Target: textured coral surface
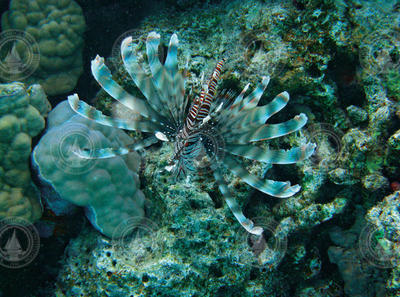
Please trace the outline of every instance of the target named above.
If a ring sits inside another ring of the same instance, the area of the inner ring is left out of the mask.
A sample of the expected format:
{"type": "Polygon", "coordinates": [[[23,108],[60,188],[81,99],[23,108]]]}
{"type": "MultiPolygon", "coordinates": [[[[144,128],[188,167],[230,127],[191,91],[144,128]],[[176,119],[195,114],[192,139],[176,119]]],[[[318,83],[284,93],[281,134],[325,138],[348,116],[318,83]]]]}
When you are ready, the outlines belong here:
{"type": "MultiPolygon", "coordinates": [[[[261,106],[284,89],[290,93],[290,101],[284,110],[273,117],[271,123],[285,121],[300,113],[305,113],[309,120],[303,130],[287,137],[268,141],[264,148],[274,149],[298,146],[310,141],[317,144],[316,153],[309,159],[297,164],[270,167],[245,160],[246,169],[253,174],[276,180],[289,180],[302,186],[301,191],[288,199],[276,199],[251,188],[227,172],[223,172],[245,215],[265,229],[263,238],[247,234],[236,222],[206,167],[186,180],[174,181],[166,169],[173,154],[173,144],[165,143],[140,151],[142,162],[138,173],[145,198],[143,219],[131,217],[116,229],[126,237],[116,238],[103,236],[88,224],[83,224],[82,232],[70,240],[51,285],[44,285],[54,296],[232,296],[349,297],[400,296],[399,212],[400,182],[400,86],[399,1],[358,0],[204,1],[170,1],[171,7],[148,16],[128,32],[113,32],[114,36],[130,34],[146,60],[145,39],[149,32],[156,31],[165,39],[159,48],[161,62],[165,60],[169,37],[175,32],[180,37],[179,64],[181,68],[187,63],[186,88],[198,94],[203,86],[202,76],[208,77],[219,57],[227,57],[226,70],[222,74],[222,87],[240,92],[249,81],[252,89],[263,75],[271,75],[270,84],[260,102],[261,106]]],[[[120,63],[118,40],[104,40],[116,48],[105,62],[113,71],[113,79],[135,96],[142,96],[120,63]]],[[[114,105],[111,97],[101,89],[94,100],[96,107],[108,115],[126,115],[114,105]]],[[[147,138],[146,133],[130,133],[134,140],[147,138]]],[[[58,241],[54,234],[48,241],[58,241]]],[[[86,184],[80,180],[80,189],[86,184]]]]}
{"type": "Polygon", "coordinates": [[[40,218],[42,211],[40,201],[39,203],[40,196],[32,182],[29,166],[29,158],[31,151],[31,145],[32,137],[36,136],[44,129],[45,123],[44,118],[50,109],[49,103],[43,90],[39,85],[33,85],[27,88],[24,84],[20,83],[0,84],[0,197],[0,219],[11,217],[19,217],[28,221],[33,222],[40,218]]]}
{"type": "MultiPolygon", "coordinates": [[[[233,218],[208,173],[175,184],[164,170],[172,153],[169,143],[146,151],[143,176],[147,201],[147,221],[133,224],[143,231],[123,242],[103,239],[89,230],[73,241],[64,260],[64,268],[60,273],[56,291],[63,296],[94,294],[148,296],[398,296],[398,239],[396,202],[399,194],[390,194],[399,178],[399,135],[398,59],[399,49],[396,39],[398,20],[394,0],[375,9],[376,1],[351,2],[337,1],[235,1],[206,5],[200,9],[185,10],[183,2],[179,1],[179,11],[170,11],[146,18],[140,27],[130,32],[140,45],[149,31],[155,30],[165,37],[176,31],[180,39],[181,66],[189,57],[187,86],[199,90],[203,73],[210,73],[217,56],[227,56],[227,71],[223,75],[226,87],[241,90],[248,80],[255,84],[260,75],[271,74],[271,82],[260,104],[268,103],[266,99],[284,89],[292,95],[285,114],[276,115],[277,123],[299,112],[305,112],[310,120],[302,134],[268,142],[271,148],[298,145],[308,139],[317,143],[317,154],[300,164],[269,169],[267,178],[296,180],[302,187],[301,192],[287,199],[275,200],[249,188],[231,175],[226,175],[246,215],[265,227],[265,243],[229,226],[233,218]],[[92,279],[84,284],[71,283],[72,279],[92,279]],[[386,50],[391,51],[391,56],[379,57],[386,50]],[[89,260],[85,269],[79,264],[89,260]]],[[[114,79],[136,95],[140,94],[121,67],[118,56],[113,55],[108,61],[118,69],[114,79]]],[[[112,110],[111,98],[100,90],[95,104],[105,112],[112,110]]],[[[248,168],[251,173],[263,174],[265,167],[248,162],[248,168]]]]}
{"type": "MultiPolygon", "coordinates": [[[[132,141],[123,131],[99,125],[74,114],[70,109],[66,101],[59,104],[49,115],[49,124],[48,129],[32,153],[34,165],[37,169],[39,177],[56,191],[60,199],[76,205],[85,207],[86,215],[94,226],[105,235],[118,237],[125,234],[119,232],[117,228],[119,224],[131,217],[143,218],[143,202],[144,198],[142,192],[138,189],[139,181],[137,174],[139,162],[139,157],[135,152],[124,158],[120,157],[103,160],[82,160],[73,153],[76,147],[92,149],[111,146],[116,146],[128,143],[132,141]]],[[[54,200],[48,203],[55,213],[67,213],[62,208],[69,208],[69,205],[54,200]]]]}
{"type": "MultiPolygon", "coordinates": [[[[83,34],[85,27],[85,20],[80,6],[74,0],[65,0],[61,1],[55,0],[42,1],[30,0],[12,0],[10,3],[10,10],[6,12],[2,15],[2,28],[3,32],[10,30],[19,30],[30,34],[34,39],[38,46],[33,48],[39,56],[39,63],[38,67],[32,75],[26,78],[26,82],[33,83],[40,83],[48,95],[52,95],[63,94],[72,90],[76,85],[77,81],[83,70],[82,63],[82,52],[84,43],[83,34]]],[[[22,50],[18,53],[23,60],[25,55],[33,54],[22,50]]]]}

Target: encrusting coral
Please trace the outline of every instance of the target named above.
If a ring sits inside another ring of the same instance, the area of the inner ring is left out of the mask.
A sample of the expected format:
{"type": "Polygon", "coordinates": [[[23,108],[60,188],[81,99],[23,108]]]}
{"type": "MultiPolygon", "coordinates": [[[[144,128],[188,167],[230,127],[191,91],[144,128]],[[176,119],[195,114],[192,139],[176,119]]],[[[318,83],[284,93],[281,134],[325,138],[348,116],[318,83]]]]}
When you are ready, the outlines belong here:
{"type": "Polygon", "coordinates": [[[106,146],[116,147],[129,144],[132,140],[125,133],[117,129],[99,125],[76,114],[70,109],[68,103],[64,100],[49,114],[48,129],[35,148],[32,154],[32,160],[44,185],[51,186],[59,196],[58,198],[52,197],[46,201],[55,214],[65,214],[72,208],[70,204],[84,207],[87,216],[90,221],[100,232],[110,237],[118,237],[122,235],[118,231],[118,225],[131,218],[142,218],[144,214],[143,206],[144,200],[144,195],[139,189],[139,181],[137,173],[140,162],[138,154],[134,153],[127,156],[104,160],[83,160],[74,154],[76,149],[81,148],[94,149],[106,146]]]}

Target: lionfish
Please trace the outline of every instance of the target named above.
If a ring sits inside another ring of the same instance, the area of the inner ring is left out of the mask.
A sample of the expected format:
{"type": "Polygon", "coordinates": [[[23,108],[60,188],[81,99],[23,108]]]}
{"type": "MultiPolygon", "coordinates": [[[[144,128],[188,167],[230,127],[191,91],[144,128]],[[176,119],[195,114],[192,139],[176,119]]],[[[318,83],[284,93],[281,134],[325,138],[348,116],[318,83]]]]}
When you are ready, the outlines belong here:
{"type": "Polygon", "coordinates": [[[299,185],[291,186],[290,182],[277,181],[260,178],[248,172],[241,158],[272,164],[289,164],[298,162],[312,155],[316,145],[311,143],[287,150],[266,149],[255,145],[257,142],[282,136],[299,130],[306,124],[307,118],[305,114],[298,115],[288,121],[276,124],[265,124],[270,117],[285,107],[289,100],[289,93],[282,92],[266,105],[258,106],[261,97],[269,82],[269,77],[263,77],[260,84],[246,96],[249,84],[235,97],[232,92],[216,92],[224,59],[217,64],[209,80],[204,83],[200,94],[192,99],[190,95],[185,95],[185,78],[183,72],[179,72],[177,55],[178,49],[178,38],[175,33],[171,36],[164,64],[160,62],[158,51],[160,43],[160,35],[151,31],[146,40],[146,51],[149,71],[142,67],[142,61],[135,51],[137,46],[131,36],[124,39],[121,45],[121,56],[125,69],[146,99],[140,99],[130,94],[114,81],[110,71],[104,63],[104,58],[96,56],[91,65],[92,74],[96,80],[107,93],[135,115],[133,119],[105,115],[83,101],[75,94],[68,97],[69,104],[74,111],[84,117],[103,125],[134,131],[149,132],[152,136],[126,147],[98,149],[90,152],[80,150],[79,156],[83,158],[107,158],[128,153],[148,146],[160,140],[174,142],[173,165],[168,169],[173,169],[178,176],[185,175],[196,170],[194,162],[203,148],[209,155],[210,151],[202,136],[205,132],[219,138],[218,143],[224,142],[217,149],[224,154],[215,153],[214,159],[211,165],[211,171],[226,202],[239,223],[249,232],[256,235],[261,235],[263,231],[262,227],[256,226],[250,219],[246,218],[234,197],[223,175],[223,168],[225,168],[250,186],[268,195],[281,198],[291,197],[301,189],[299,185]]]}

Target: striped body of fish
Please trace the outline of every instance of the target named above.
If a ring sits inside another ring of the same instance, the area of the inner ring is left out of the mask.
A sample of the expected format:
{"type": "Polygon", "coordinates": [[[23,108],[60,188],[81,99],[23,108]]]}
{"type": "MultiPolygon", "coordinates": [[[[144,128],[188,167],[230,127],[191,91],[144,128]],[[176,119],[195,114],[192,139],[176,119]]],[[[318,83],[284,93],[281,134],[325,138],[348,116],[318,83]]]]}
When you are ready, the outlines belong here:
{"type": "Polygon", "coordinates": [[[250,233],[260,235],[264,230],[245,217],[223,176],[222,167],[227,169],[246,183],[267,195],[282,198],[290,197],[300,190],[300,185],[291,186],[289,182],[283,182],[264,179],[251,174],[247,171],[241,159],[244,158],[270,164],[286,164],[295,163],[309,157],[315,151],[315,145],[310,143],[287,150],[264,149],[256,145],[257,142],[279,137],[301,129],[307,123],[307,116],[301,114],[286,122],[275,124],[266,124],[267,120],[274,114],[284,108],[289,100],[289,95],[286,91],[278,95],[269,103],[262,106],[258,105],[262,95],[269,82],[269,77],[264,77],[259,85],[247,95],[248,84],[236,98],[230,93],[217,93],[217,86],[224,60],[218,63],[208,81],[204,86],[199,96],[192,100],[185,93],[185,78],[178,70],[177,50],[178,38],[174,33],[170,40],[166,59],[164,65],[160,61],[158,55],[160,36],[152,31],[146,39],[146,51],[150,74],[144,70],[135,52],[135,45],[130,36],[121,43],[121,56],[126,70],[146,99],[140,99],[130,94],[114,81],[103,59],[98,56],[92,61],[92,72],[95,79],[110,96],[130,110],[135,117],[128,119],[107,116],[78,98],[76,94],[68,97],[71,108],[79,114],[100,124],[127,130],[153,133],[151,137],[127,147],[105,148],[90,152],[80,151],[79,156],[83,158],[107,158],[128,153],[148,146],[160,140],[174,142],[173,168],[177,177],[196,170],[194,162],[205,144],[203,134],[217,134],[223,145],[217,148],[224,154],[214,156],[211,168],[219,188],[232,212],[242,226],[250,233]]]}
{"type": "Polygon", "coordinates": [[[186,175],[186,171],[196,171],[193,162],[200,153],[202,142],[201,133],[204,128],[203,126],[208,118],[210,118],[210,111],[215,95],[217,83],[220,77],[220,73],[224,60],[221,60],[215,68],[208,83],[203,88],[199,97],[195,98],[188,111],[184,125],[175,138],[174,155],[173,159],[179,161],[176,165],[176,175],[179,176],[186,175]]]}

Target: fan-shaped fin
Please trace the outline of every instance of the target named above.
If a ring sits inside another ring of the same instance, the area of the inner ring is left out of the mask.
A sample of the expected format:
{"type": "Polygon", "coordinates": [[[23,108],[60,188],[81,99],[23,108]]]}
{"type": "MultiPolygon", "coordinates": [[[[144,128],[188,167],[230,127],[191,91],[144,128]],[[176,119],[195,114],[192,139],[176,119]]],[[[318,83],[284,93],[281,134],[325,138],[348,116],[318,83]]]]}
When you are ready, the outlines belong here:
{"type": "Polygon", "coordinates": [[[234,155],[238,155],[246,158],[258,161],[263,162],[275,164],[289,164],[296,163],[305,159],[311,156],[315,150],[316,144],[310,143],[300,147],[296,147],[289,150],[276,150],[264,149],[254,145],[225,144],[224,150],[229,153],[234,155]]]}
{"type": "Polygon", "coordinates": [[[214,169],[213,173],[216,180],[218,184],[219,189],[221,192],[227,204],[238,221],[248,232],[257,235],[261,235],[263,231],[263,228],[258,226],[254,226],[254,223],[249,219],[245,217],[240,207],[233,196],[222,175],[218,169],[214,169]]]}
{"type": "Polygon", "coordinates": [[[177,58],[178,44],[179,43],[178,38],[176,34],[173,34],[170,39],[170,40],[167,57],[164,65],[165,67],[169,72],[172,78],[173,77],[178,73],[178,62],[177,58]]]}
{"type": "Polygon", "coordinates": [[[179,42],[176,34],[173,34],[170,39],[168,51],[164,67],[165,69],[169,74],[171,82],[169,83],[168,94],[174,106],[170,108],[173,113],[176,120],[179,121],[179,116],[182,111],[184,100],[185,89],[184,88],[184,79],[182,75],[178,70],[178,62],[177,58],[178,46],[179,42]]]}
{"type": "Polygon", "coordinates": [[[300,190],[300,185],[291,186],[289,182],[282,182],[270,180],[267,179],[263,180],[251,174],[240,164],[228,155],[226,155],[222,164],[234,174],[240,178],[245,182],[251,186],[266,194],[276,197],[281,198],[286,198],[292,196],[300,190]]]}
{"type": "Polygon", "coordinates": [[[104,59],[97,55],[95,59],[91,62],[91,68],[93,76],[106,92],[116,100],[134,112],[142,115],[148,117],[152,114],[149,109],[149,107],[146,102],[141,99],[135,97],[128,93],[119,85],[113,80],[112,76],[110,71],[104,63],[104,59]]]}
{"type": "Polygon", "coordinates": [[[263,106],[253,108],[252,110],[248,110],[241,112],[236,116],[231,119],[231,127],[242,128],[251,125],[261,125],[265,123],[271,116],[278,112],[283,108],[284,108],[289,100],[289,95],[287,92],[283,92],[278,95],[269,103],[263,106]]]}
{"type": "Polygon", "coordinates": [[[161,88],[160,83],[160,78],[162,74],[162,69],[163,67],[159,59],[158,53],[158,49],[160,42],[160,35],[155,32],[150,32],[147,37],[146,42],[146,49],[148,60],[148,61],[155,85],[159,90],[161,88]]]}
{"type": "Polygon", "coordinates": [[[231,110],[231,112],[235,110],[238,110],[240,105],[241,105],[242,101],[244,97],[244,95],[247,91],[250,85],[250,83],[248,83],[243,89],[241,92],[236,98],[233,102],[229,109],[231,110]]]}
{"type": "Polygon", "coordinates": [[[254,89],[254,91],[250,94],[243,100],[239,110],[247,110],[252,109],[257,106],[260,99],[268,84],[270,80],[270,76],[266,77],[264,76],[261,83],[254,89]]]}
{"type": "MultiPolygon", "coordinates": [[[[178,40],[176,36],[172,35],[168,54],[171,53],[171,56],[168,60],[168,66],[171,68],[167,68],[161,64],[158,55],[158,49],[160,42],[160,35],[154,32],[150,32],[146,41],[146,47],[149,65],[152,73],[154,86],[157,88],[161,101],[168,109],[170,117],[177,126],[178,124],[178,110],[177,103],[178,101],[177,96],[182,94],[182,90],[175,88],[181,79],[179,72],[173,73],[171,72],[174,67],[175,62],[177,65],[176,54],[176,50],[173,49],[176,48],[178,40]]],[[[179,101],[184,101],[181,97],[179,101]]]]}
{"type": "Polygon", "coordinates": [[[84,117],[102,125],[134,131],[149,132],[154,132],[155,130],[160,128],[158,124],[147,120],[129,121],[124,120],[111,117],[104,115],[98,110],[91,106],[85,102],[80,100],[77,94],[68,96],[68,101],[70,106],[75,112],[84,117]]]}
{"type": "Polygon", "coordinates": [[[81,158],[86,159],[100,159],[111,158],[117,156],[125,155],[132,152],[149,146],[159,141],[155,136],[148,138],[133,144],[124,147],[114,148],[105,148],[89,150],[82,150],[74,151],[74,154],[81,158]]]}
{"type": "Polygon", "coordinates": [[[269,139],[280,137],[289,134],[298,130],[302,128],[307,122],[307,118],[305,114],[301,114],[296,116],[292,119],[282,123],[276,124],[267,124],[260,126],[251,126],[244,132],[240,129],[234,129],[224,135],[229,143],[245,144],[249,142],[259,141],[269,139]]]}
{"type": "Polygon", "coordinates": [[[128,73],[137,86],[146,98],[150,105],[164,116],[168,115],[164,105],[161,101],[160,96],[153,82],[153,78],[147,75],[139,64],[136,55],[134,54],[132,37],[128,37],[123,40],[121,47],[121,54],[125,69],[128,73]]]}

